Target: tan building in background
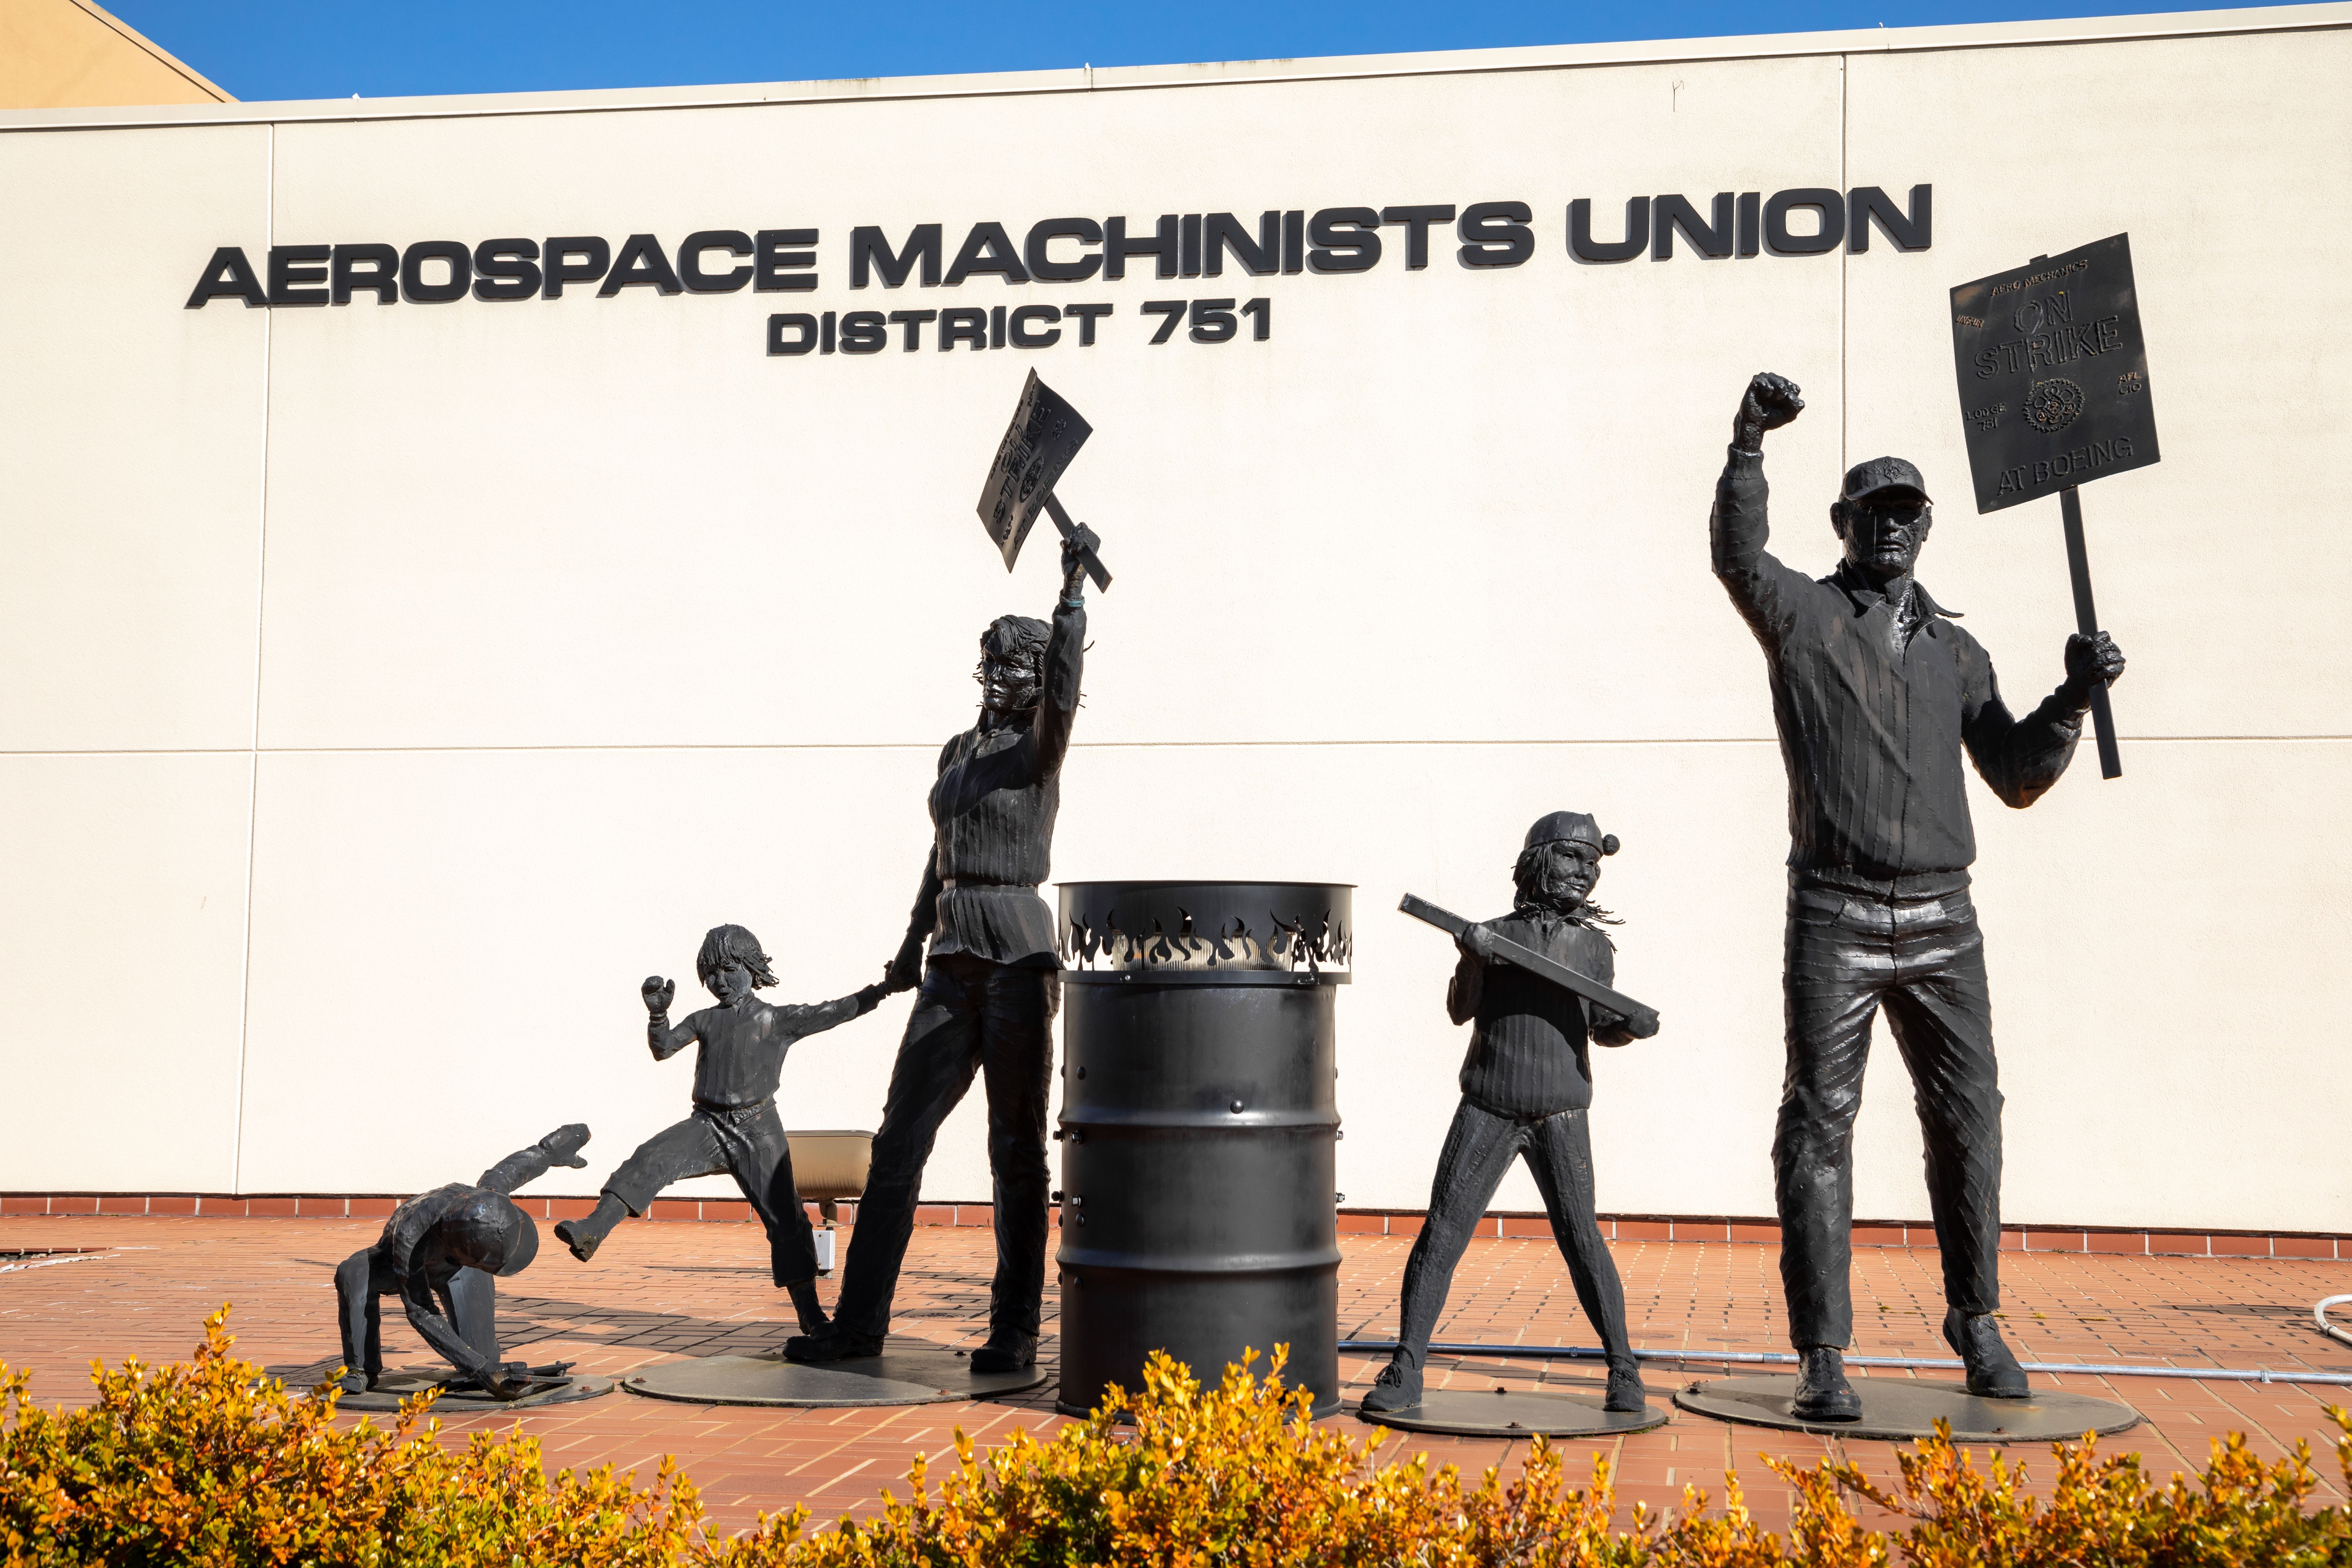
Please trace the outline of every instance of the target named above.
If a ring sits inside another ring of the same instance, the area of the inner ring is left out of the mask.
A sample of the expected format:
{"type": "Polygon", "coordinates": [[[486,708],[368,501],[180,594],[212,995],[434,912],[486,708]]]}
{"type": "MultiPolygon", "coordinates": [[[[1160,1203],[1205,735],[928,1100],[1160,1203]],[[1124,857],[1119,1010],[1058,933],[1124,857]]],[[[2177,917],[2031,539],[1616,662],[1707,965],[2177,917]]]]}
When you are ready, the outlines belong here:
{"type": "MultiPolygon", "coordinates": [[[[1761,655],[1708,569],[1707,510],[1740,388],[1767,367],[1801,382],[1810,408],[1769,449],[1776,554],[1811,574],[1837,558],[1825,510],[1847,465],[1888,451],[1917,461],[1942,503],[1923,579],[1990,651],[2019,709],[2054,686],[2073,616],[2056,503],[1974,514],[1952,359],[1950,287],[2116,233],[2130,233],[2165,460],[2095,484],[2084,502],[2102,615],[2132,662],[2115,696],[2126,773],[2104,784],[2090,755],[2031,813],[1973,792],[2006,1114],[2005,1215],[2028,1226],[2339,1233],[2352,1227],[2341,973],[2352,911],[2352,545],[2326,479],[2352,424],[2352,3],[2186,15],[1358,58],[487,97],[0,110],[0,1194],[417,1192],[567,1120],[594,1127],[589,1166],[534,1190],[580,1195],[688,1103],[689,1068],[646,1058],[641,978],[691,975],[704,930],[740,921],[778,954],[785,1002],[840,995],[881,973],[920,878],[940,742],[972,721],[974,639],[994,616],[1050,607],[1051,541],[1008,578],[972,510],[983,472],[1032,366],[1096,426],[1061,494],[1108,542],[1052,866],[1057,879],[1235,877],[1358,883],[1354,981],[1338,1003],[1346,1206],[1405,1211],[1424,1204],[1465,1043],[1443,1011],[1453,945],[1393,910],[1408,889],[1473,917],[1499,911],[1526,825],[1573,807],[1622,837],[1599,897],[1623,915],[1616,983],[1665,1016],[1657,1041],[1600,1055],[1592,1142],[1604,1213],[1764,1217],[1781,1073],[1786,791],[1761,655]],[[1386,223],[1377,266],[1085,269],[1104,242],[1057,237],[1038,279],[953,264],[969,234],[1117,218],[1132,239],[1205,221],[1314,216],[1523,205],[1533,242],[1509,265],[1465,263],[1458,228],[1386,223]],[[1933,231],[1704,255],[1694,239],[1600,265],[1570,253],[1574,205],[1612,241],[1641,201],[1909,195],[1933,190],[1933,231]],[[451,287],[457,261],[636,237],[637,283],[451,287]],[[809,237],[766,289],[707,242],[737,232],[809,237]],[[1257,301],[1236,331],[1175,331],[1165,310],[1257,301]],[[908,249],[897,280],[852,259],[859,228],[908,249]],[[252,293],[191,299],[234,248],[252,293]],[[1005,332],[940,352],[947,310],[1005,332]],[[701,289],[645,268],[688,247],[701,289]],[[946,226],[930,276],[909,237],[946,226]]],[[[800,1047],[784,1074],[787,1126],[874,1126],[908,1001],[800,1047]]],[[[1882,1032],[1856,1135],[1856,1212],[1915,1220],[1927,1212],[1910,1083],[1882,1032]]],[[[979,1096],[942,1132],[927,1202],[989,1193],[979,1096]]],[[[1496,1206],[1538,1206],[1520,1172],[1496,1206]]]]}
{"type": "Polygon", "coordinates": [[[232,102],[232,96],[111,14],[87,0],[0,0],[0,110],[232,102]]]}

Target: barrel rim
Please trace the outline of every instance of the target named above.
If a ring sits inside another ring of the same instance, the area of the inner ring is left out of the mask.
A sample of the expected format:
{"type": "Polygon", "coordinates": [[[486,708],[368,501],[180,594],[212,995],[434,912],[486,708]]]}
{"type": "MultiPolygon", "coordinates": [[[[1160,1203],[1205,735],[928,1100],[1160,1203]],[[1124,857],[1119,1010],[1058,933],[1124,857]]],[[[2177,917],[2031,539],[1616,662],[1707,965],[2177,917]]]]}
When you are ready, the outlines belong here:
{"type": "Polygon", "coordinates": [[[1123,1279],[1146,1275],[1162,1275],[1195,1279],[1220,1279],[1236,1275],[1319,1274],[1334,1271],[1345,1257],[1335,1237],[1329,1246],[1280,1252],[1236,1253],[1151,1253],[1065,1239],[1055,1250],[1055,1263],[1065,1271],[1076,1268],[1113,1272],[1123,1279]],[[1112,1258],[1131,1259],[1148,1258],[1156,1261],[1100,1261],[1112,1258]]]}
{"type": "Polygon", "coordinates": [[[1355,889],[1360,884],[1345,882],[1276,879],[1258,878],[1187,878],[1180,879],[1091,879],[1053,882],[1057,889],[1127,888],[1142,891],[1175,888],[1202,887],[1355,889]]]}
{"type": "Polygon", "coordinates": [[[1338,1131],[1345,1124],[1335,1109],[1318,1105],[1291,1110],[1227,1111],[1158,1107],[1125,1110],[1108,1101],[1090,1101],[1073,1109],[1066,1096],[1063,1110],[1056,1113],[1056,1121],[1065,1129],[1150,1129],[1193,1131],[1338,1131]]]}
{"type": "Polygon", "coordinates": [[[1064,968],[1058,971],[1064,982],[1092,985],[1125,985],[1136,987],[1197,987],[1301,989],[1352,984],[1349,970],[1284,970],[1222,968],[1186,969],[1171,966],[1166,968],[1118,969],[1064,968]]]}

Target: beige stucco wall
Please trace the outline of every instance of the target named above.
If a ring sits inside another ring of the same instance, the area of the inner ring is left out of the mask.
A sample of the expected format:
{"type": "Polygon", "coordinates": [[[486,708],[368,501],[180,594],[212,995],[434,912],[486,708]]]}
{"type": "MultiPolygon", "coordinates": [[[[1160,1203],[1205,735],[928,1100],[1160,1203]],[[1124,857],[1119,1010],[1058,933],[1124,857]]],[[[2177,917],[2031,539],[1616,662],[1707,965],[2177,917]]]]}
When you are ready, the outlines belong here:
{"type": "Polygon", "coordinates": [[[0,0],[0,109],[46,109],[72,107],[230,102],[229,95],[107,11],[85,0],[0,0]]]}
{"type": "MultiPolygon", "coordinates": [[[[1358,979],[1342,998],[1340,1184],[1353,1207],[1421,1205],[1465,1040],[1441,1010],[1450,945],[1391,910],[1406,889],[1475,915],[1500,910],[1519,833],[1544,809],[1589,808],[1624,840],[1601,896],[1622,912],[1620,984],[1666,1015],[1657,1042],[1601,1058],[1594,1126],[1601,1205],[1615,1212],[1767,1214],[1777,1085],[1783,789],[1759,652],[1706,571],[1705,511],[1737,394],[1759,367],[1796,376],[1811,406],[1770,448],[1781,554],[1815,572],[1834,559],[1822,511],[1843,464],[1892,448],[1917,458],[1946,501],[1922,575],[1990,648],[2020,708],[2053,685],[2071,616],[2054,504],[1972,514],[1942,316],[1949,285],[2125,228],[2134,237],[2167,460],[2084,491],[2104,616],[2133,660],[2117,697],[2127,775],[2103,784],[2090,758],[2029,814],[1973,795],[2008,1112],[2008,1214],[2046,1223],[2343,1229],[2352,1180],[2334,992],[2352,861],[2352,631],[2335,604],[2349,550],[2319,481],[2352,414],[2343,187],[2352,172],[2352,6],[2127,21],[1171,70],[604,95],[0,118],[0,184],[26,193],[0,279],[0,989],[33,1000],[0,1026],[16,1135],[0,1143],[0,1190],[404,1191],[464,1174],[564,1119],[596,1128],[580,1192],[685,1106],[688,1067],[643,1056],[638,978],[682,976],[707,925],[740,920],[765,937],[796,1000],[867,981],[896,945],[924,854],[923,794],[939,742],[970,720],[971,638],[992,615],[1051,603],[1046,547],[1004,578],[971,514],[981,472],[1032,364],[1097,426],[1063,493],[1108,542],[1054,865],[1060,877],[1225,875],[1358,882],[1358,979]],[[1370,274],[850,292],[848,227],[1108,215],[1511,198],[1536,208],[1537,258],[1500,273],[1384,262],[1370,274]],[[820,292],[266,311],[180,307],[213,246],[652,231],[808,225],[823,230],[820,292]],[[1571,196],[1934,184],[1936,245],[1925,253],[1572,266],[1559,216],[1571,196]],[[1113,300],[1096,349],[769,359],[766,311],[1018,302],[1113,300]],[[1266,294],[1271,341],[1148,347],[1144,299],[1266,294]],[[129,1149],[89,1135],[98,1107],[134,1128],[129,1149]]],[[[790,1123],[871,1127],[908,1003],[800,1047],[785,1073],[790,1123]]],[[[1859,1134],[1862,1214],[1925,1215],[1906,1083],[1883,1038],[1859,1134]]],[[[978,1099],[941,1139],[930,1194],[986,1196],[978,1099]]],[[[1538,1206],[1522,1173],[1497,1206],[1538,1206]]]]}

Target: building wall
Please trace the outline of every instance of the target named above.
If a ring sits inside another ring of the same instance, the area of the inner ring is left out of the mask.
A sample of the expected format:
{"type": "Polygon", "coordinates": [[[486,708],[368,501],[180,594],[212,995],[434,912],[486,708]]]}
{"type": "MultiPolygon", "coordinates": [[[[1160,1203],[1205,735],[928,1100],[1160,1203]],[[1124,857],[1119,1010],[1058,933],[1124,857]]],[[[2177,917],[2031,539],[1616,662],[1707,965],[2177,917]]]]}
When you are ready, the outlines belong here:
{"type": "Polygon", "coordinates": [[[215,103],[232,100],[227,94],[108,12],[86,0],[0,0],[0,108],[31,110],[95,106],[215,103]]]}
{"type": "MultiPolygon", "coordinates": [[[[2006,1094],[2008,1216],[2038,1224],[2340,1230],[2352,1183],[2331,973],[2344,948],[2352,634],[2334,596],[2350,562],[2322,479],[2347,417],[2350,5],[2126,21],[992,79],[0,119],[0,184],[25,194],[0,269],[0,987],[24,1001],[0,1030],[13,1111],[0,1190],[406,1191],[467,1173],[563,1120],[592,1123],[591,1168],[545,1184],[581,1193],[686,1105],[689,1066],[643,1055],[638,979],[690,973],[704,928],[740,921],[779,955],[784,999],[834,996],[871,979],[896,947],[922,864],[935,749],[971,717],[972,638],[992,615],[1051,604],[1050,538],[1003,576],[970,509],[1023,375],[1034,365],[1097,426],[1061,491],[1103,533],[1116,586],[1094,597],[1086,704],[1066,775],[1055,875],[1331,879],[1359,884],[1356,981],[1342,998],[1340,1184],[1351,1207],[1421,1205],[1465,1038],[1442,1013],[1450,943],[1391,910],[1405,889],[1477,916],[1500,911],[1525,825],[1552,807],[1590,809],[1624,840],[1599,895],[1621,913],[1619,984],[1665,1015],[1656,1041],[1600,1057],[1593,1127],[1601,1206],[1620,1213],[1769,1214],[1786,805],[1759,653],[1707,572],[1705,515],[1738,395],[1758,368],[1796,377],[1810,407],[1769,445],[1780,553],[1814,573],[1835,559],[1824,511],[1845,464],[1890,449],[1917,459],[1944,502],[1921,575],[1991,650],[2020,710],[2054,685],[2072,615],[2054,504],[1973,514],[1948,353],[1949,286],[2124,229],[2132,234],[2167,458],[2084,492],[2103,615],[2133,662],[2116,695],[2127,773],[2103,784],[2091,756],[2029,814],[1972,794],[2006,1094]],[[1497,200],[1532,205],[1538,251],[1521,268],[1466,270],[1441,228],[1428,268],[1324,275],[850,290],[848,229],[1105,215],[1497,200]],[[214,247],[646,232],[816,226],[817,291],[303,309],[182,308],[214,247]],[[1562,242],[1565,204],[1590,196],[1611,231],[1629,195],[1934,186],[1931,249],[1574,265],[1562,242]],[[768,312],[1085,300],[1116,303],[1093,349],[770,357],[768,312]],[[1148,346],[1147,299],[1266,296],[1270,339],[1148,346]]],[[[797,1047],[784,1076],[788,1125],[874,1126],[908,1001],[797,1047]]],[[[1927,1208],[1900,1060],[1879,1051],[1857,1137],[1861,1214],[1917,1218],[1927,1208]]],[[[988,1194],[978,1096],[944,1134],[926,1186],[936,1200],[988,1194]]],[[[1522,1173],[1496,1205],[1538,1206],[1522,1173]]]]}

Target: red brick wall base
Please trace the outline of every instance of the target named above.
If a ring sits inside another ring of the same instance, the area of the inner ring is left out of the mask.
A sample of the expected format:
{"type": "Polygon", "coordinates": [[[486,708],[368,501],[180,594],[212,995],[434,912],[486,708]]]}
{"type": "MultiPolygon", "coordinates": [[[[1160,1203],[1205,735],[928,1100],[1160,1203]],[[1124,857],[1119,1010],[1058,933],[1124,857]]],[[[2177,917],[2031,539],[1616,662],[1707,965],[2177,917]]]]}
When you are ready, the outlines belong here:
{"type": "MultiPolygon", "coordinates": [[[[2237,1232],[2044,1226],[2003,1226],[2003,1250],[2104,1254],[2352,1260],[2352,1236],[2319,1233],[2237,1232]]],[[[380,1219],[388,1216],[400,1199],[390,1195],[275,1194],[0,1194],[0,1217],[39,1215],[129,1215],[380,1219]]],[[[1775,1220],[1731,1216],[1602,1215],[1601,1229],[1609,1240],[1778,1244],[1780,1231],[1775,1220]]],[[[750,1205],[740,1200],[656,1199],[646,1217],[653,1220],[750,1223],[750,1205]]],[[[1421,1211],[1340,1210],[1338,1227],[1342,1235],[1415,1236],[1423,1226],[1421,1211]]],[[[1932,1227],[1921,1222],[1862,1221],[1853,1228],[1855,1245],[1929,1248],[1937,1245],[1932,1227]]],[[[1478,1235],[1545,1239],[1550,1233],[1543,1214],[1491,1212],[1481,1220],[1478,1235]]],[[[915,1215],[918,1225],[985,1226],[992,1221],[989,1205],[922,1205],[915,1215]]],[[[534,1217],[551,1221],[587,1214],[593,1199],[535,1198],[525,1194],[518,1203],[534,1217]]],[[[839,1205],[842,1223],[855,1224],[856,1204],[839,1205]]]]}
{"type": "MultiPolygon", "coordinates": [[[[399,1195],[278,1194],[259,1195],[79,1194],[0,1194],[0,1217],[43,1215],[126,1215],[228,1217],[387,1218],[403,1198],[399,1195]]],[[[655,1199],[645,1219],[662,1221],[751,1222],[751,1207],[744,1200],[655,1199]]],[[[918,1207],[916,1224],[944,1226],[988,1226],[991,1222],[991,1205],[928,1205],[918,1207]]],[[[514,1201],[535,1219],[554,1220],[587,1215],[595,1206],[594,1198],[536,1198],[527,1194],[514,1201]]],[[[842,1224],[853,1224],[856,1204],[838,1205],[842,1224]]],[[[821,1221],[817,1205],[806,1205],[813,1224],[821,1221]]]]}

